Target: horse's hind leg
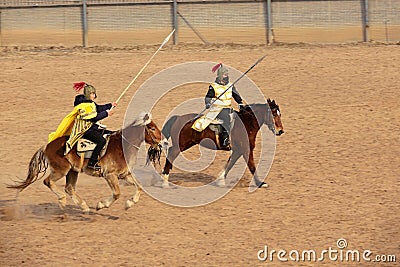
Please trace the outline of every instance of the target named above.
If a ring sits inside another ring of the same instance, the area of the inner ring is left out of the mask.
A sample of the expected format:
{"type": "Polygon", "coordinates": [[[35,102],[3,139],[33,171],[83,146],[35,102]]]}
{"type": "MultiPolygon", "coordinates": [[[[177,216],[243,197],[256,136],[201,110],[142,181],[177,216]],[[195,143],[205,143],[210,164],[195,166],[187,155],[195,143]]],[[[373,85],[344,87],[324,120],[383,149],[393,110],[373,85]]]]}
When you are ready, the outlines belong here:
{"type": "Polygon", "coordinates": [[[43,183],[48,187],[56,194],[58,198],[58,202],[61,209],[64,209],[66,205],[66,194],[56,186],[56,184],[54,183],[66,175],[63,173],[58,172],[56,173],[52,170],[49,176],[45,179],[44,179],[43,183]]]}
{"type": "Polygon", "coordinates": [[[120,189],[118,180],[118,176],[114,174],[107,174],[105,177],[106,180],[108,184],[112,191],[112,196],[109,198],[98,202],[96,208],[96,210],[99,210],[103,208],[109,208],[120,196],[120,189]]]}
{"type": "Polygon", "coordinates": [[[125,178],[125,179],[127,182],[135,187],[135,192],[133,196],[125,202],[125,208],[126,210],[130,208],[136,203],[139,201],[140,195],[142,188],[136,178],[133,173],[131,175],[127,175],[125,178]]]}
{"type": "Polygon", "coordinates": [[[65,192],[72,198],[73,202],[79,206],[84,212],[88,212],[91,210],[90,209],[84,200],[76,193],[75,188],[78,176],[78,172],[71,170],[67,173],[66,179],[65,192]]]}

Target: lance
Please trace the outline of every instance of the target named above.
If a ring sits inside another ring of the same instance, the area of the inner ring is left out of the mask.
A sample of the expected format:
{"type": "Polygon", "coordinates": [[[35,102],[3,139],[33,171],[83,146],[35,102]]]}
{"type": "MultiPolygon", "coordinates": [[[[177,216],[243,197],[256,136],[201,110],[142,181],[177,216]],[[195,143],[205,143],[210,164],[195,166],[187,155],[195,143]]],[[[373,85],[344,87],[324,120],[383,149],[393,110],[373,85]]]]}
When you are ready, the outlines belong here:
{"type": "MultiPolygon", "coordinates": [[[[173,34],[174,34],[175,30],[174,28],[172,31],[165,39],[157,50],[151,57],[138,73],[132,80],[124,90],[115,102],[118,103],[119,101],[122,97],[127,91],[130,87],[136,80],[139,76],[144,70],[150,62],[155,56],[162,48],[168,41],[173,34]]],[[[112,106],[111,110],[113,108],[112,106]]]]}
{"type": "MultiPolygon", "coordinates": [[[[238,78],[222,93],[214,99],[212,100],[210,104],[210,109],[212,105],[223,95],[231,88],[240,80],[249,72],[258,64],[267,56],[265,55],[260,58],[248,69],[238,78]]],[[[203,114],[207,109],[208,108],[204,108],[196,117],[197,118],[203,114]]]]}

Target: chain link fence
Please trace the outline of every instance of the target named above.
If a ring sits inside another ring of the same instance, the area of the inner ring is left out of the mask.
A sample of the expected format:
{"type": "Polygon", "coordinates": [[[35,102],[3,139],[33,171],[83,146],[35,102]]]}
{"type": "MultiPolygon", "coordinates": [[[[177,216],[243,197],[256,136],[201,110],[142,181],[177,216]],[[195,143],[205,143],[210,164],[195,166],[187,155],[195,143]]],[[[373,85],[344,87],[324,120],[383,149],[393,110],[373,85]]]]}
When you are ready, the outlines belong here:
{"type": "Polygon", "coordinates": [[[9,46],[33,45],[38,46],[132,46],[144,44],[158,44],[174,27],[176,30],[175,43],[218,43],[263,44],[274,42],[293,43],[303,42],[308,43],[337,43],[371,41],[394,43],[400,42],[400,0],[394,0],[239,0],[174,0],[35,0],[0,0],[0,46],[9,46]]]}

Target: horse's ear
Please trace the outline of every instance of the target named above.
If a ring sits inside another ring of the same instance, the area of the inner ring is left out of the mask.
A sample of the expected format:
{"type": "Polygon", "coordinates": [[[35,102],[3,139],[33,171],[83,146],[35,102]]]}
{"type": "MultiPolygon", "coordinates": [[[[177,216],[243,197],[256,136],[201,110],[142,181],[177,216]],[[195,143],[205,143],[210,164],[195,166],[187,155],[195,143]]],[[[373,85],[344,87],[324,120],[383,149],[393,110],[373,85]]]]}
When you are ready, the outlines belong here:
{"type": "Polygon", "coordinates": [[[269,97],[267,100],[268,105],[269,104],[271,103],[271,99],[269,97]]]}
{"type": "Polygon", "coordinates": [[[151,115],[148,113],[146,113],[143,118],[143,122],[145,126],[146,125],[150,123],[151,121],[151,115]]]}

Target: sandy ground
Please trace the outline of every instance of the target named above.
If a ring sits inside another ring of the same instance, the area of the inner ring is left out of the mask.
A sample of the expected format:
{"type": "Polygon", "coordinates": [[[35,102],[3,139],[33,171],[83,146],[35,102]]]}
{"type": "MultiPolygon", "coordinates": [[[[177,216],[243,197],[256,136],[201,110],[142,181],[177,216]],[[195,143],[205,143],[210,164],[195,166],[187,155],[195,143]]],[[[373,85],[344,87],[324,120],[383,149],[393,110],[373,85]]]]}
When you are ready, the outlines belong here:
{"type": "MultiPolygon", "coordinates": [[[[22,51],[3,49],[1,53],[0,85],[3,96],[0,125],[0,266],[266,266],[347,266],[377,266],[377,262],[350,263],[325,257],[325,262],[280,262],[275,253],[272,261],[259,261],[256,254],[268,245],[269,250],[315,250],[319,254],[330,247],[338,250],[336,243],[339,238],[346,239],[348,246],[345,250],[372,251],[370,258],[375,261],[375,255],[397,255],[397,265],[400,260],[400,236],[398,224],[400,219],[399,172],[400,91],[398,78],[400,57],[399,46],[371,45],[316,46],[304,45],[276,46],[217,46],[184,45],[175,47],[168,46],[160,52],[121,101],[115,115],[105,122],[111,129],[121,128],[125,109],[138,86],[155,73],[178,63],[201,60],[222,61],[243,71],[266,52],[267,58],[248,75],[262,90],[266,97],[274,98],[280,105],[286,134],[277,138],[275,159],[266,180],[271,187],[250,194],[246,185],[238,186],[220,200],[206,206],[195,208],[180,208],[168,206],[143,193],[138,204],[128,211],[124,211],[124,202],[131,194],[131,187],[122,187],[122,196],[111,208],[95,212],[96,202],[110,196],[110,190],[103,179],[84,175],[80,176],[77,189],[93,210],[90,214],[84,214],[69,199],[65,211],[59,209],[55,195],[39,181],[27,188],[16,200],[14,191],[5,187],[12,179],[25,178],[30,158],[38,148],[46,143],[48,133],[54,130],[62,118],[70,111],[74,94],[71,83],[84,80],[95,85],[99,93],[98,103],[110,102],[116,98],[159,46],[146,46],[123,50],[110,48],[72,49],[29,49],[22,51]]],[[[212,166],[201,173],[189,175],[174,169],[170,180],[186,180],[196,182],[214,177],[221,169],[228,154],[221,152],[212,166]]],[[[203,90],[170,95],[153,112],[156,123],[162,124],[173,105],[188,98],[201,96],[207,91],[203,90]]],[[[246,170],[245,180],[250,180],[250,173],[246,170]]],[[[395,266],[393,262],[383,266],[395,266]]]]}

